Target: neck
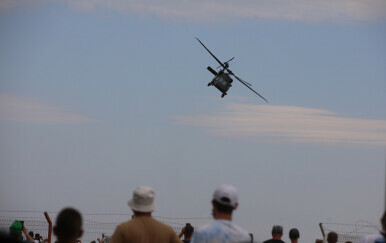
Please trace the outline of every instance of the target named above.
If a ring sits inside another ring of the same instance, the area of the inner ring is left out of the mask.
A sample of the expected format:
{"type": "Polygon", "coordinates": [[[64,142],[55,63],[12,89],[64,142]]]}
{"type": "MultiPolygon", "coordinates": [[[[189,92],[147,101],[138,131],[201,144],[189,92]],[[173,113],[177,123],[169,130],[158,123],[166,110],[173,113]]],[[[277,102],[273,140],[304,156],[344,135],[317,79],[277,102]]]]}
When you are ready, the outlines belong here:
{"type": "Polygon", "coordinates": [[[61,239],[59,237],[57,242],[60,243],[76,243],[77,241],[77,239],[71,239],[69,240],[65,239],[61,239]]]}
{"type": "Polygon", "coordinates": [[[298,243],[298,239],[291,239],[291,243],[298,243]]]}
{"type": "Polygon", "coordinates": [[[151,212],[140,212],[134,211],[135,218],[136,217],[151,217],[151,212]]]}
{"type": "Polygon", "coordinates": [[[272,238],[277,240],[281,240],[282,235],[280,235],[274,234],[276,235],[272,235],[272,238]]]}
{"type": "Polygon", "coordinates": [[[219,212],[216,212],[215,216],[214,214],[214,219],[219,220],[227,220],[232,221],[232,214],[223,213],[219,212]]]}

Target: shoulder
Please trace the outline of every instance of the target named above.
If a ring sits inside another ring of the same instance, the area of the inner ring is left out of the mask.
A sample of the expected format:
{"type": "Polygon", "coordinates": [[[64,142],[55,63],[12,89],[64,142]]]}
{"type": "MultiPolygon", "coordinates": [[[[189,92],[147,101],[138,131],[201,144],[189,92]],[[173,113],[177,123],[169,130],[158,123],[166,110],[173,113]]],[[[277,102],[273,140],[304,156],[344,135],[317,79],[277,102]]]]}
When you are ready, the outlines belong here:
{"type": "Polygon", "coordinates": [[[367,235],[363,237],[360,241],[360,243],[374,243],[374,241],[378,238],[382,237],[382,235],[380,234],[369,234],[371,235],[367,235]]]}
{"type": "Polygon", "coordinates": [[[195,231],[193,235],[193,242],[250,242],[250,237],[249,233],[240,227],[230,221],[221,220],[217,220],[212,223],[204,226],[195,231]]]}
{"type": "Polygon", "coordinates": [[[174,232],[173,228],[170,226],[162,222],[157,220],[157,219],[152,218],[148,219],[156,226],[165,230],[173,231],[174,232]]]}
{"type": "Polygon", "coordinates": [[[374,243],[385,243],[385,238],[383,237],[378,237],[380,238],[375,239],[374,243]]]}
{"type": "Polygon", "coordinates": [[[272,241],[272,239],[267,239],[269,240],[266,240],[262,243],[271,243],[272,241]]]}
{"type": "Polygon", "coordinates": [[[206,240],[205,239],[214,232],[218,231],[219,228],[215,220],[215,222],[210,223],[200,227],[194,231],[191,242],[206,242],[206,240]]]}

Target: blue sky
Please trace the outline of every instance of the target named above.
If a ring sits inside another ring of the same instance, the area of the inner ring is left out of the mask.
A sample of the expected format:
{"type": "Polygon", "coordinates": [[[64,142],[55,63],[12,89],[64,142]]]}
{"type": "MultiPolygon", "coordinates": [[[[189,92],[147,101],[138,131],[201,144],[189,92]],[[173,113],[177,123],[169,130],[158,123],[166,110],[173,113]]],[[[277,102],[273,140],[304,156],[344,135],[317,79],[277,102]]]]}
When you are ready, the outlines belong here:
{"type": "Polygon", "coordinates": [[[355,223],[361,219],[377,223],[384,209],[386,136],[386,5],[383,1],[276,1],[150,1],[7,1],[0,2],[0,160],[0,206],[6,210],[45,210],[58,211],[69,204],[85,212],[129,212],[126,202],[134,188],[140,185],[150,185],[156,189],[158,206],[157,215],[175,217],[210,216],[210,196],[216,185],[226,183],[236,185],[240,194],[240,207],[235,213],[235,221],[251,232],[260,240],[268,239],[272,224],[283,224],[286,232],[292,227],[298,227],[304,242],[320,237],[319,222],[355,223]],[[198,37],[222,61],[235,57],[230,64],[236,75],[251,83],[253,88],[269,100],[269,105],[236,81],[224,99],[215,88],[206,86],[213,76],[205,69],[209,65],[215,69],[218,65],[193,37],[198,37]]]}

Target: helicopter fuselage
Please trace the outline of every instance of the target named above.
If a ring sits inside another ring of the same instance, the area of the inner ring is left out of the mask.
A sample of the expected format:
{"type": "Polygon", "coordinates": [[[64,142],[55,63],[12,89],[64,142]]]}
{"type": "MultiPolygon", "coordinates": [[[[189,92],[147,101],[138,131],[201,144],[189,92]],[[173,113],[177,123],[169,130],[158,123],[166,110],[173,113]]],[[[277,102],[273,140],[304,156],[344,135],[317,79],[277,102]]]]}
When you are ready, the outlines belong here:
{"type": "Polygon", "coordinates": [[[208,66],[208,68],[207,68],[211,73],[215,75],[215,76],[209,84],[208,82],[208,86],[215,86],[221,93],[222,91],[222,97],[221,95],[222,99],[227,93],[226,93],[232,85],[230,84],[234,81],[233,80],[228,73],[223,70],[225,69],[220,70],[218,73],[208,66]]]}

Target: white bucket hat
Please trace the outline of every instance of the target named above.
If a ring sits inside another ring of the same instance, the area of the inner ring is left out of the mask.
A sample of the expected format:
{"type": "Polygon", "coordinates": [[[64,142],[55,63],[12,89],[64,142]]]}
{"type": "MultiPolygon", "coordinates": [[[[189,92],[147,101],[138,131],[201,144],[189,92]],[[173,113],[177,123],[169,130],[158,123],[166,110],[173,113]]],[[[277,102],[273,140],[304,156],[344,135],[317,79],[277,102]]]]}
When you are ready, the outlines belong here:
{"type": "Polygon", "coordinates": [[[151,212],[155,210],[154,198],[155,194],[154,190],[150,187],[146,186],[141,186],[139,187],[138,187],[134,190],[132,199],[128,201],[128,204],[132,210],[140,212],[151,212]]]}

